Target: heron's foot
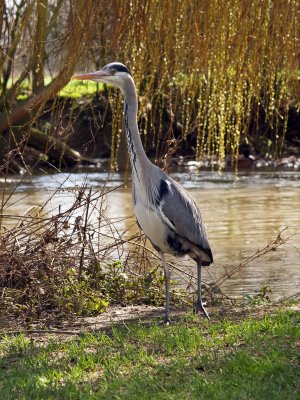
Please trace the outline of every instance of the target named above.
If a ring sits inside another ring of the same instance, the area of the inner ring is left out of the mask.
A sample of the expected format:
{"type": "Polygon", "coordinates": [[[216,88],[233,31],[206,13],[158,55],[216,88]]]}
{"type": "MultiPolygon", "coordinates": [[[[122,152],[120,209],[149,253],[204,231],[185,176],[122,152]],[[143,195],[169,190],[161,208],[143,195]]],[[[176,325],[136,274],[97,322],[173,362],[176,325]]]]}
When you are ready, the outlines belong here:
{"type": "Polygon", "coordinates": [[[197,314],[201,311],[208,320],[210,320],[210,318],[205,308],[204,307],[206,304],[206,302],[200,302],[198,299],[195,306],[195,313],[197,314]]]}

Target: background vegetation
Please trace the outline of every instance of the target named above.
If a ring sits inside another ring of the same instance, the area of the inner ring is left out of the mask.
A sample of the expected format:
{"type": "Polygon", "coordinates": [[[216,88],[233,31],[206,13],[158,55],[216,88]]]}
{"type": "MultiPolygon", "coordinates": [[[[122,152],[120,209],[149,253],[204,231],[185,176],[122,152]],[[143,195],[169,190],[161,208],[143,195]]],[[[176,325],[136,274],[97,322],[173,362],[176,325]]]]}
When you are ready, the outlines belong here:
{"type": "MultiPolygon", "coordinates": [[[[82,71],[98,69],[107,62],[118,60],[129,66],[135,79],[140,97],[139,120],[145,144],[156,157],[165,152],[171,140],[182,138],[193,147],[193,153],[196,158],[216,156],[220,166],[227,152],[236,158],[241,141],[250,141],[265,153],[279,154],[284,141],[290,107],[296,115],[300,95],[299,72],[299,35],[300,5],[297,0],[282,1],[260,0],[243,1],[189,0],[162,2],[151,0],[109,0],[104,2],[76,0],[65,1],[61,0],[3,0],[0,7],[0,63],[1,67],[0,88],[0,127],[1,159],[6,167],[13,158],[24,169],[41,159],[65,166],[74,165],[82,156],[66,146],[67,142],[76,147],[72,134],[82,104],[57,97],[58,93],[68,82],[75,69],[82,71]]],[[[120,144],[122,127],[122,102],[119,93],[110,90],[105,94],[112,106],[112,117],[105,119],[92,102],[86,123],[80,126],[97,142],[94,135],[103,135],[102,125],[109,125],[109,134],[99,139],[102,143],[112,134],[110,153],[114,161],[120,144]]],[[[75,85],[71,90],[72,96],[77,89],[75,85]]]]}

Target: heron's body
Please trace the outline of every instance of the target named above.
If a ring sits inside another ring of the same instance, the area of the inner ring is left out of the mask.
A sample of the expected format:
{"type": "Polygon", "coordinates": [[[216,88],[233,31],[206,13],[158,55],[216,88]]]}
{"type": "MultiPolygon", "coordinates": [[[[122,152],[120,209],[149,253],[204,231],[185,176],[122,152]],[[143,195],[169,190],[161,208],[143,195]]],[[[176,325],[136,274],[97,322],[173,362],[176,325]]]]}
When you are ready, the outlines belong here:
{"type": "Polygon", "coordinates": [[[154,169],[153,175],[157,172],[159,176],[147,184],[146,187],[156,188],[145,196],[140,195],[142,192],[138,184],[134,183],[133,188],[133,205],[139,225],[151,242],[154,247],[158,252],[182,256],[187,254],[195,260],[202,257],[202,265],[206,265],[212,262],[212,254],[206,236],[201,219],[200,213],[194,201],[182,187],[157,167],[152,165],[154,169]],[[159,171],[154,171],[156,167],[159,171]]]}
{"type": "Polygon", "coordinates": [[[91,74],[75,75],[74,79],[89,79],[115,85],[121,89],[124,95],[124,106],[125,126],[128,149],[132,170],[132,191],[133,205],[139,226],[151,242],[154,248],[160,253],[165,274],[166,292],[166,310],[165,321],[169,322],[169,286],[170,274],[164,257],[165,253],[182,256],[187,254],[197,262],[198,270],[198,297],[197,306],[208,316],[203,306],[201,298],[201,267],[213,262],[212,253],[207,238],[199,210],[194,201],[182,187],[159,168],[150,162],[144,151],[138,130],[137,119],[138,104],[134,82],[129,71],[122,63],[110,63],[101,70],[91,74]]]}

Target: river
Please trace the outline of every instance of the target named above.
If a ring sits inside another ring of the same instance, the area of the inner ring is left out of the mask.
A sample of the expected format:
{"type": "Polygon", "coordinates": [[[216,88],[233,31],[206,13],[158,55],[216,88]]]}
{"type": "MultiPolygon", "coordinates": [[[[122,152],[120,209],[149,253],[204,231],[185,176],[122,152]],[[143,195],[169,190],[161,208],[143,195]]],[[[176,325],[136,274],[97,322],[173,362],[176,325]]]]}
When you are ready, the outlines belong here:
{"type": "MultiPolygon", "coordinates": [[[[287,243],[276,250],[256,259],[240,272],[224,282],[222,290],[232,297],[240,297],[255,294],[260,287],[267,286],[273,291],[269,296],[275,299],[290,296],[300,291],[300,171],[265,171],[241,173],[236,176],[230,172],[225,172],[221,175],[215,172],[207,171],[198,172],[191,166],[178,172],[171,173],[172,177],[183,185],[193,197],[200,208],[214,256],[215,261],[203,274],[204,280],[215,280],[276,238],[277,234],[285,228],[283,235],[290,238],[287,243]]],[[[63,173],[26,176],[20,183],[20,177],[10,175],[3,198],[6,199],[5,213],[11,215],[23,215],[30,206],[44,203],[55,193],[48,205],[49,210],[57,210],[59,206],[65,209],[72,200],[72,189],[84,184],[94,189],[105,186],[106,190],[121,185],[126,178],[120,174],[111,175],[102,171],[79,172],[73,173],[63,173]],[[11,196],[12,188],[16,189],[11,196]]],[[[131,206],[130,182],[127,186],[113,191],[107,196],[107,218],[115,219],[118,231],[126,230],[130,226],[132,231],[137,231],[131,206]]],[[[4,224],[9,228],[15,223],[13,218],[5,219],[4,224]]],[[[183,260],[182,265],[193,264],[192,260],[183,260]]],[[[3,194],[4,183],[3,179],[0,183],[3,194]]],[[[181,261],[177,259],[179,266],[181,261]]]]}

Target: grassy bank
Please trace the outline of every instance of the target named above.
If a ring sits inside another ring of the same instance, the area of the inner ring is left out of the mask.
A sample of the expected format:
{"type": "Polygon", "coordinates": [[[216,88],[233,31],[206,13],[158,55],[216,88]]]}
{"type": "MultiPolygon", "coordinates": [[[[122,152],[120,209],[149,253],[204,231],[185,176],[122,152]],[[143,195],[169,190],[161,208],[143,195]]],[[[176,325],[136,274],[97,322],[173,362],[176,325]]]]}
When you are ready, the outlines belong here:
{"type": "Polygon", "coordinates": [[[300,371],[299,364],[300,316],[297,310],[288,308],[275,312],[270,309],[249,313],[245,316],[234,314],[227,316],[217,312],[210,323],[191,315],[175,320],[171,326],[164,327],[153,321],[147,326],[140,323],[125,324],[97,334],[88,333],[72,337],[67,340],[52,336],[42,341],[40,337],[29,338],[24,335],[2,338],[0,350],[1,354],[0,371],[0,387],[1,399],[176,399],[295,399],[300,399],[300,371]]]}
{"type": "MultiPolygon", "coordinates": [[[[58,92],[58,96],[62,97],[71,98],[76,99],[74,98],[79,98],[84,96],[88,96],[95,95],[99,90],[103,90],[103,84],[90,81],[74,81],[70,80],[65,87],[58,92]]],[[[26,78],[20,86],[20,93],[17,98],[17,100],[24,100],[28,98],[31,94],[31,85],[30,81],[26,78]]],[[[48,75],[44,80],[44,84],[47,85],[51,83],[52,77],[48,75]]],[[[13,81],[11,80],[8,85],[8,88],[12,87],[13,81]]]]}

